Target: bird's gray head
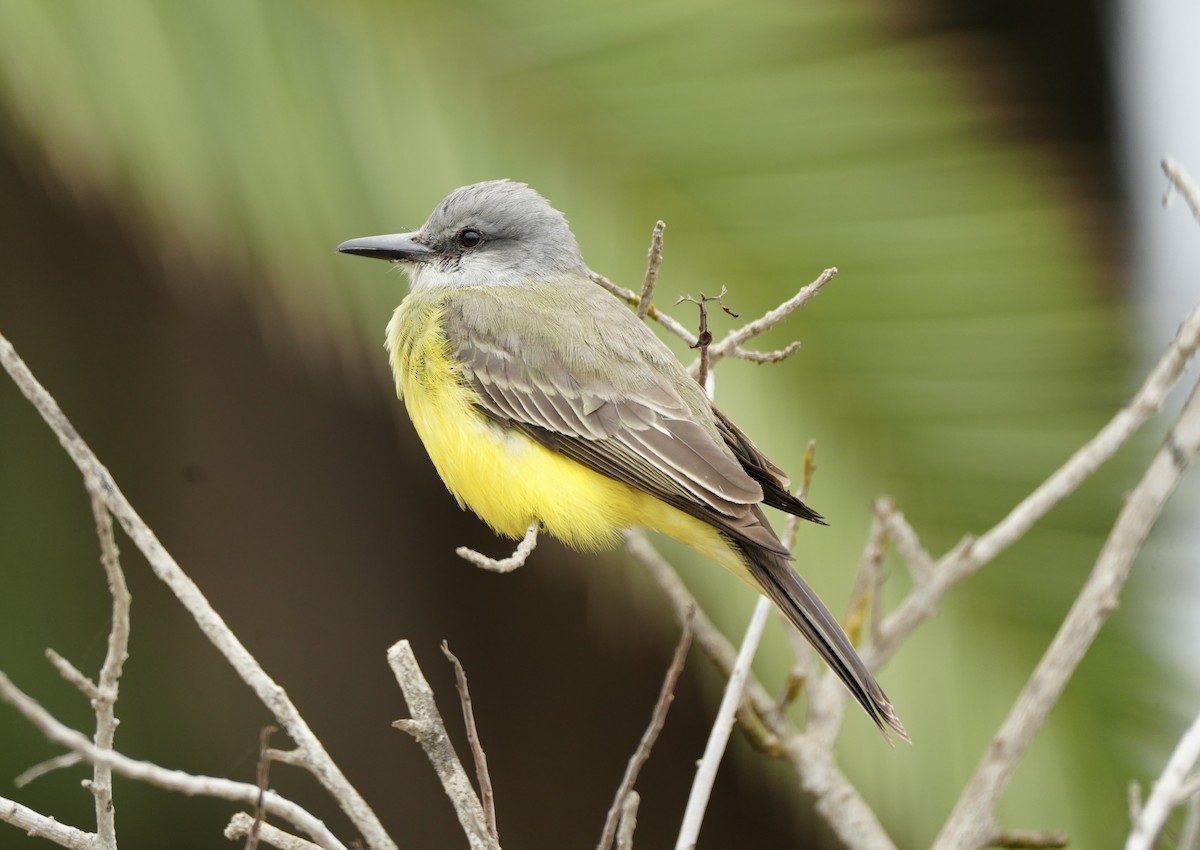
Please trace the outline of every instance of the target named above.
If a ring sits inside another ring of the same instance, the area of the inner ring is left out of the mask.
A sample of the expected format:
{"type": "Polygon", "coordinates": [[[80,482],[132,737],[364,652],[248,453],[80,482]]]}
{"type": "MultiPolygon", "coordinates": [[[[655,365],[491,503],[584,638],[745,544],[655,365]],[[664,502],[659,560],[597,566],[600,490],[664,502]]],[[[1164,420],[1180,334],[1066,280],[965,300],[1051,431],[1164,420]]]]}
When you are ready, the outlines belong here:
{"type": "Polygon", "coordinates": [[[337,247],[339,251],[403,263],[410,275],[414,289],[477,286],[514,285],[587,272],[576,241],[563,215],[526,184],[497,180],[460,187],[442,199],[419,231],[350,240],[337,247]]]}

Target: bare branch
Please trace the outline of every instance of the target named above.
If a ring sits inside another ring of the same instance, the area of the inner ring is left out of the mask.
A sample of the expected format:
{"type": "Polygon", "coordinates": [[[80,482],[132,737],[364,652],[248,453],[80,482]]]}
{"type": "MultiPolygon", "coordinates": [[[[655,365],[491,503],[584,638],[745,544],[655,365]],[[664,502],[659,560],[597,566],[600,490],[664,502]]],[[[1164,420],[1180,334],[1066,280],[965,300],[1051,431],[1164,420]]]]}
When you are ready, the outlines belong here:
{"type": "Polygon", "coordinates": [[[874,506],[874,514],[883,525],[891,542],[907,564],[915,584],[919,586],[927,582],[935,567],[933,559],[922,545],[917,534],[908,523],[903,514],[897,510],[890,499],[878,499],[874,506]]]}
{"type": "Polygon", "coordinates": [[[1195,217],[1200,221],[1200,189],[1183,169],[1169,157],[1165,157],[1160,164],[1170,181],[1168,192],[1164,199],[1164,205],[1170,200],[1172,187],[1181,193],[1195,217]]]}
{"type": "Polygon", "coordinates": [[[856,647],[860,644],[866,622],[879,607],[877,596],[882,565],[888,542],[887,529],[877,515],[873,520],[868,535],[868,539],[861,558],[850,600],[848,614],[843,623],[847,635],[856,647]]]}
{"type": "Polygon", "coordinates": [[[1138,486],[1132,491],[1101,552],[1092,573],[1051,644],[1013,706],[935,843],[935,850],[983,846],[991,829],[992,813],[1013,772],[1104,622],[1117,606],[1119,594],[1132,569],[1133,561],[1170,495],[1200,450],[1200,385],[1196,386],[1138,486]]]}
{"type": "Polygon", "coordinates": [[[68,420],[52,397],[35,379],[7,339],[0,335],[0,363],[54,432],[83,475],[88,491],[101,494],[104,504],[148,562],[156,576],[168,586],[192,616],[203,633],[225,657],[233,669],[254,692],[304,754],[304,765],[326,789],[351,820],[373,850],[395,850],[395,846],[374,813],[332,760],[283,689],[271,679],[231,631],[194,583],[183,571],[123,495],[110,475],[68,420]]]}
{"type": "Polygon", "coordinates": [[[68,660],[52,649],[47,648],[44,655],[64,680],[75,687],[90,701],[99,699],[99,688],[89,677],[77,668],[68,660]]]}
{"type": "Polygon", "coordinates": [[[93,850],[95,835],[61,823],[54,819],[41,814],[21,804],[0,796],[0,820],[16,827],[32,837],[45,839],[69,850],[93,850]]]}
{"type": "Polygon", "coordinates": [[[696,773],[686,807],[682,825],[676,844],[676,850],[691,850],[695,847],[712,788],[724,752],[735,721],[735,716],[756,650],[772,607],[771,601],[766,596],[759,596],[726,688],[703,755],[696,773]]]}
{"type": "Polygon", "coordinates": [[[1004,848],[1018,848],[1018,850],[1051,850],[1067,847],[1070,840],[1066,834],[1056,830],[1034,831],[1010,830],[1001,830],[993,836],[988,846],[1004,848]]]}
{"type": "Polygon", "coordinates": [[[631,790],[626,795],[622,805],[620,822],[616,838],[616,850],[632,850],[633,842],[633,835],[636,828],[637,813],[641,797],[636,792],[631,790]]]}
{"type": "MultiPolygon", "coordinates": [[[[256,785],[221,778],[195,775],[165,768],[149,762],[135,760],[109,749],[99,748],[84,736],[62,724],[34,700],[15,687],[5,674],[0,673],[0,698],[12,705],[50,741],[78,753],[90,763],[104,765],[120,775],[190,796],[209,796],[254,806],[260,794],[256,785]]],[[[288,821],[311,836],[325,850],[346,850],[345,846],[314,816],[299,806],[269,790],[263,797],[263,806],[269,812],[288,821]]]]}
{"type": "Polygon", "coordinates": [[[271,747],[267,747],[261,754],[274,763],[286,764],[304,769],[308,768],[303,753],[297,749],[283,750],[271,747]]]}
{"type": "Polygon", "coordinates": [[[917,587],[883,621],[878,638],[863,654],[864,661],[874,670],[883,665],[917,626],[933,615],[940,601],[950,588],[975,573],[1028,531],[1030,527],[1070,494],[1116,452],[1138,428],[1159,411],[1167,395],[1200,345],[1200,306],[1187,317],[1162,357],[1134,396],[1094,438],[1073,454],[1071,458],[988,532],[976,539],[969,537],[939,561],[926,583],[917,587]]]}
{"type": "Polygon", "coordinates": [[[412,719],[396,721],[393,725],[413,736],[426,753],[454,807],[460,823],[473,850],[499,850],[499,846],[488,831],[484,811],[454,750],[433,696],[432,690],[423,675],[407,640],[402,640],[388,649],[388,661],[401,687],[412,714],[412,719]]]}
{"type": "MultiPolygon", "coordinates": [[[[825,722],[815,710],[804,734],[792,733],[785,738],[784,755],[799,781],[801,788],[814,798],[814,808],[842,844],[856,850],[897,850],[878,818],[837,764],[833,745],[839,723],[825,722]]],[[[842,688],[836,678],[826,674],[809,689],[811,699],[818,705],[833,705],[836,713],[846,702],[839,698],[842,688]]],[[[781,736],[788,734],[783,728],[771,726],[781,736]]]]}
{"type": "Polygon", "coordinates": [[[1127,805],[1131,822],[1136,821],[1140,814],[1143,802],[1141,786],[1135,781],[1131,781],[1127,789],[1127,805]]]}
{"type": "MultiPolygon", "coordinates": [[[[669,315],[658,310],[652,303],[648,308],[646,316],[650,319],[659,322],[662,327],[691,346],[696,345],[697,337],[683,325],[669,315]]],[[[631,291],[612,282],[604,276],[589,270],[589,279],[634,308],[638,307],[640,300],[640,295],[631,291]]]]}
{"type": "MultiPolygon", "coordinates": [[[[780,712],[786,711],[799,697],[807,683],[818,675],[814,655],[806,639],[791,624],[780,610],[777,615],[784,625],[784,632],[793,660],[788,676],[776,705],[780,712]]],[[[816,468],[815,456],[816,440],[809,439],[803,458],[801,480],[795,495],[802,501],[806,500],[816,468]]],[[[788,515],[780,541],[790,551],[794,549],[801,521],[798,516],[788,515]]]]}
{"type": "MultiPolygon", "coordinates": [[[[733,331],[720,341],[712,345],[709,351],[710,365],[714,366],[722,358],[733,355],[746,341],[764,333],[777,325],[813,298],[838,273],[836,266],[827,269],[813,281],[775,309],[769,311],[761,317],[733,331]]],[[[693,375],[698,366],[694,363],[692,367],[693,375]]],[[[747,359],[757,359],[753,356],[747,359]]]]}
{"type": "MultiPolygon", "coordinates": [[[[123,666],[128,657],[131,597],[121,566],[110,514],[103,502],[103,493],[89,486],[90,500],[101,549],[101,562],[104,569],[112,601],[111,623],[105,658],[91,703],[98,720],[92,742],[101,750],[113,750],[117,723],[115,708],[123,666]]],[[[113,802],[111,770],[108,766],[96,763],[90,788],[95,800],[98,846],[107,850],[116,850],[115,807],[113,802]]]]}
{"type": "Polygon", "coordinates": [[[26,786],[39,778],[56,770],[68,768],[80,764],[83,760],[79,754],[72,752],[68,752],[42,762],[25,770],[14,779],[14,785],[18,788],[26,786]]]}
{"type": "Polygon", "coordinates": [[[793,341],[781,349],[765,352],[747,349],[737,346],[727,356],[760,364],[769,364],[783,361],[798,352],[802,346],[802,341],[793,341]]]}
{"type": "Polygon", "coordinates": [[[524,565],[536,547],[540,528],[540,521],[535,519],[530,524],[524,536],[512,555],[503,559],[492,559],[476,551],[464,546],[456,548],[456,554],[473,565],[485,570],[502,574],[511,572],[524,565]]]}
{"type": "Polygon", "coordinates": [[[458,659],[450,650],[447,642],[443,640],[441,647],[444,654],[451,662],[455,670],[456,684],[462,708],[467,736],[475,764],[477,778],[488,831],[495,842],[499,843],[494,793],[486,756],[481,743],[475,719],[465,671],[458,659]]]}
{"type": "Polygon", "coordinates": [[[260,842],[282,850],[320,850],[319,846],[300,837],[289,834],[269,824],[260,822],[255,818],[243,812],[234,813],[224,832],[225,837],[232,840],[248,838],[257,827],[260,842]]]}
{"type": "Polygon", "coordinates": [[[722,287],[721,293],[716,296],[710,296],[700,293],[700,298],[696,299],[689,295],[682,296],[674,303],[678,304],[686,302],[698,305],[699,311],[699,330],[696,343],[689,346],[700,351],[697,368],[692,373],[696,380],[706,391],[711,398],[712,394],[709,351],[712,341],[712,335],[708,325],[708,302],[717,302],[723,311],[734,317],[738,315],[725,305],[723,299],[726,294],[726,289],[722,287]]]}
{"type": "Polygon", "coordinates": [[[650,308],[659,268],[662,262],[663,237],[665,229],[665,223],[659,219],[656,223],[652,232],[652,239],[648,254],[647,269],[642,291],[637,303],[636,312],[638,318],[644,320],[650,308]]]}
{"type": "Polygon", "coordinates": [[[674,691],[683,669],[692,636],[693,611],[684,621],[680,638],[673,657],[668,669],[652,714],[651,720],[628,764],[609,811],[597,850],[610,850],[619,825],[626,823],[626,807],[641,769],[647,760],[653,746],[665,723],[666,717],[674,697],[674,691]]]}
{"type": "MultiPolygon", "coordinates": [[[[728,640],[715,626],[671,566],[649,542],[641,531],[632,530],[625,532],[626,550],[643,566],[664,592],[675,611],[677,619],[682,625],[689,612],[693,612],[693,629],[696,642],[725,678],[731,676],[736,660],[736,651],[728,640]]],[[[779,754],[781,743],[753,716],[765,717],[777,714],[775,702],[752,673],[748,678],[744,689],[745,711],[739,717],[752,743],[761,751],[779,754]]]]}
{"type": "Polygon", "coordinates": [[[1194,792],[1188,801],[1183,824],[1181,828],[1177,844],[1177,850],[1195,850],[1200,839],[1200,797],[1194,792]]]}
{"type": "Polygon", "coordinates": [[[1172,810],[1195,795],[1196,788],[1189,788],[1189,775],[1200,760],[1200,716],[1197,716],[1191,725],[1181,738],[1144,804],[1136,815],[1133,826],[1125,846],[1127,850],[1152,850],[1159,834],[1172,810]]]}
{"type": "Polygon", "coordinates": [[[259,755],[256,771],[256,783],[259,793],[254,809],[253,823],[246,839],[245,850],[256,850],[262,832],[262,828],[265,818],[265,810],[263,806],[263,799],[268,787],[272,751],[269,745],[270,736],[277,731],[276,727],[267,725],[260,730],[259,749],[259,755]]]}

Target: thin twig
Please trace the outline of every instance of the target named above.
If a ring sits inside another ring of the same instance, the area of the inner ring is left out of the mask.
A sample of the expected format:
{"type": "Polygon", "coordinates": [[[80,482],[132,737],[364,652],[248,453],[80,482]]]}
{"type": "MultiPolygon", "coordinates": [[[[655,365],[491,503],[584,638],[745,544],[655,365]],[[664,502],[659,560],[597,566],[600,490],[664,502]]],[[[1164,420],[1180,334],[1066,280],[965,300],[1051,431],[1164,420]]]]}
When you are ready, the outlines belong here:
{"type": "Polygon", "coordinates": [[[47,659],[63,679],[77,689],[90,701],[99,700],[99,687],[85,674],[76,667],[67,659],[51,648],[47,648],[44,653],[47,659]]]}
{"type": "Polygon", "coordinates": [[[272,680],[232,632],[190,578],[183,571],[121,492],[110,474],[76,431],[52,397],[37,381],[6,338],[0,335],[0,363],[54,432],[62,445],[82,473],[90,492],[100,492],[106,507],[146,559],[156,576],[170,588],[196,622],[202,632],[223,655],[237,674],[254,692],[305,755],[304,764],[341,807],[373,850],[395,850],[395,845],[372,810],[331,759],[320,741],[313,733],[282,687],[272,680]]]}
{"type": "Polygon", "coordinates": [[[1022,830],[1000,830],[990,840],[989,847],[1010,848],[1017,850],[1054,850],[1068,846],[1070,839],[1065,833],[1055,830],[1028,831],[1022,830]]]}
{"type": "Polygon", "coordinates": [[[1131,823],[1136,821],[1140,815],[1143,803],[1142,796],[1142,790],[1140,784],[1135,781],[1131,781],[1128,786],[1127,791],[1127,805],[1129,816],[1131,823]]]}
{"type": "Polygon", "coordinates": [[[663,237],[666,223],[659,219],[653,228],[651,245],[648,252],[647,269],[645,279],[636,309],[636,314],[640,320],[644,320],[650,308],[654,289],[657,281],[658,272],[662,262],[663,237]]]}
{"type": "MultiPolygon", "coordinates": [[[[12,705],[50,741],[78,753],[88,762],[107,766],[120,775],[190,796],[208,796],[253,806],[259,798],[259,789],[255,785],[222,778],[197,775],[165,768],[149,762],[134,760],[115,751],[98,747],[84,735],[63,725],[39,704],[15,686],[4,673],[0,673],[0,698],[12,705]]],[[[268,812],[286,820],[312,837],[325,850],[346,850],[345,846],[318,819],[301,807],[269,790],[263,797],[263,806],[268,812]]]]}
{"type": "Polygon", "coordinates": [[[1180,790],[1180,794],[1181,798],[1189,798],[1200,794],[1200,773],[1193,773],[1186,778],[1180,790]]]}
{"type": "MultiPolygon", "coordinates": [[[[693,629],[694,639],[722,675],[727,678],[732,674],[736,661],[737,652],[730,642],[715,626],[668,562],[649,542],[640,530],[625,531],[626,551],[641,564],[663,591],[674,610],[678,621],[682,624],[689,611],[694,612],[693,629]]],[[[778,713],[775,701],[751,672],[746,682],[743,697],[743,709],[737,716],[753,746],[763,752],[778,755],[781,751],[781,741],[763,725],[762,718],[778,713]]]]}
{"type": "Polygon", "coordinates": [[[934,844],[935,850],[980,846],[992,829],[993,809],[1033,738],[1054,705],[1104,622],[1117,606],[1119,594],[1130,573],[1135,558],[1168,499],[1200,450],[1200,383],[1193,390],[1165,440],[1120,513],[1091,574],[1059,630],[1004,721],[934,844]]]}
{"type": "Polygon", "coordinates": [[[21,788],[54,771],[71,767],[83,762],[83,758],[76,752],[67,752],[33,766],[20,773],[13,781],[14,787],[21,788]]]}
{"type": "Polygon", "coordinates": [[[624,815],[627,798],[631,795],[641,769],[649,757],[652,748],[665,723],[666,717],[674,697],[674,691],[682,672],[692,637],[693,611],[684,621],[679,641],[666,674],[648,726],[644,732],[634,753],[630,759],[607,816],[597,850],[610,850],[617,832],[619,823],[624,822],[624,815]]]}
{"type": "Polygon", "coordinates": [[[861,643],[865,624],[880,607],[877,595],[883,560],[888,544],[888,536],[885,524],[876,516],[872,521],[853,587],[844,626],[847,635],[856,647],[861,643]]]}
{"type": "Polygon", "coordinates": [[[485,752],[482,746],[475,719],[471,697],[465,672],[459,660],[449,649],[448,642],[443,641],[441,647],[444,654],[454,667],[457,688],[463,713],[467,737],[475,765],[478,785],[488,831],[495,842],[499,844],[498,827],[495,807],[494,792],[485,752]]]}
{"type": "Polygon", "coordinates": [[[454,750],[436,704],[432,690],[420,669],[408,641],[403,639],[388,650],[388,661],[401,687],[413,719],[395,721],[393,725],[412,736],[425,752],[451,801],[472,850],[499,850],[499,846],[488,830],[484,811],[465,771],[454,750]]]}
{"type": "Polygon", "coordinates": [[[224,836],[231,840],[246,838],[257,825],[259,841],[280,850],[320,850],[319,846],[302,838],[283,831],[267,823],[261,823],[255,818],[243,812],[234,813],[224,832],[224,836]]]}
{"type": "Polygon", "coordinates": [[[1181,827],[1176,850],[1195,850],[1200,839],[1200,797],[1193,793],[1188,801],[1183,823],[1181,827]]]}
{"type": "MultiPolygon", "coordinates": [[[[776,702],[777,709],[782,712],[798,699],[808,682],[817,675],[815,660],[809,643],[779,610],[778,615],[784,626],[784,634],[793,660],[780,696],[776,702]]],[[[801,480],[795,495],[803,502],[807,499],[816,467],[815,455],[816,439],[809,439],[803,458],[801,480]]],[[[798,516],[788,515],[781,541],[789,551],[794,549],[801,521],[798,516]]]]}
{"type": "Polygon", "coordinates": [[[689,347],[699,350],[698,366],[694,374],[695,379],[706,391],[711,398],[712,388],[710,381],[710,349],[713,337],[708,325],[708,302],[716,302],[729,315],[736,318],[738,314],[725,305],[723,299],[727,293],[725,287],[722,287],[721,293],[716,296],[707,296],[702,292],[698,300],[689,295],[682,296],[674,303],[678,304],[686,302],[698,305],[699,311],[699,331],[695,343],[689,347]]]}
{"type": "Polygon", "coordinates": [[[792,356],[802,348],[802,342],[797,340],[790,343],[783,348],[765,352],[747,349],[737,346],[727,356],[759,364],[767,364],[780,362],[792,356]]]}
{"type": "MultiPolygon", "coordinates": [[[[110,513],[103,502],[103,494],[89,485],[90,500],[101,550],[101,562],[105,572],[112,601],[111,623],[105,658],[91,703],[97,719],[93,742],[101,750],[113,750],[117,725],[115,709],[123,666],[128,657],[131,598],[121,565],[110,513]]],[[[115,809],[113,801],[111,767],[95,763],[90,790],[94,796],[97,827],[97,840],[100,847],[116,850],[115,809]]]]}
{"type": "Polygon", "coordinates": [[[916,585],[922,585],[928,580],[935,567],[933,559],[924,548],[918,536],[901,512],[897,510],[890,499],[882,498],[875,502],[873,510],[874,515],[883,525],[888,534],[889,540],[903,558],[916,585]]]}
{"type": "Polygon", "coordinates": [[[771,601],[766,596],[759,596],[726,688],[692,785],[679,835],[675,846],[676,850],[691,850],[695,847],[719,766],[735,721],[735,715],[749,671],[772,607],[771,601]]]}
{"type": "Polygon", "coordinates": [[[1200,760],[1200,716],[1196,716],[1188,729],[1181,737],[1161,774],[1155,782],[1150,794],[1137,814],[1125,846],[1127,850],[1151,850],[1170,813],[1190,796],[1186,787],[1190,773],[1200,760]]]}
{"type": "Polygon", "coordinates": [[[1185,319],[1176,335],[1133,398],[1087,443],[1033,492],[1012,509],[999,523],[978,538],[968,537],[937,563],[925,583],[915,588],[883,621],[877,639],[862,654],[864,662],[873,670],[881,667],[917,627],[934,614],[940,601],[950,588],[972,575],[1024,535],[1032,525],[1073,492],[1126,442],[1138,428],[1156,414],[1200,345],[1200,309],[1199,305],[1185,319]]]}
{"type": "MultiPolygon", "coordinates": [[[[682,324],[668,314],[664,313],[651,304],[647,311],[647,318],[659,322],[662,327],[691,346],[697,342],[696,336],[682,324]]],[[[589,279],[632,307],[636,309],[640,301],[640,295],[616,284],[598,273],[589,270],[589,279]]]]}
{"type": "Polygon", "coordinates": [[[1164,199],[1164,205],[1168,202],[1171,196],[1171,189],[1177,190],[1184,198],[1195,217],[1200,221],[1200,190],[1188,174],[1171,157],[1164,157],[1160,164],[1170,182],[1168,192],[1164,199]]]}
{"type": "Polygon", "coordinates": [[[306,768],[307,764],[304,753],[297,749],[282,750],[273,747],[269,747],[264,751],[264,755],[273,763],[285,764],[302,768],[306,768]]]}
{"type": "MultiPolygon", "coordinates": [[[[812,282],[801,289],[793,296],[776,308],[766,313],[761,317],[731,332],[721,340],[713,344],[708,352],[710,367],[726,356],[733,356],[741,347],[743,343],[773,328],[813,298],[838,273],[836,266],[827,269],[812,282]]],[[[694,373],[699,368],[698,363],[689,368],[694,373]]],[[[746,359],[758,359],[753,356],[746,359]]]]}
{"type": "Polygon", "coordinates": [[[268,788],[271,759],[270,755],[272,751],[269,745],[270,736],[277,731],[276,727],[268,725],[260,729],[259,750],[259,756],[256,771],[256,784],[259,790],[259,795],[254,808],[253,823],[246,837],[245,850],[256,850],[261,834],[261,830],[265,817],[265,810],[263,806],[263,799],[268,788]]]}
{"type": "Polygon", "coordinates": [[[524,536],[511,556],[499,560],[493,559],[467,547],[463,546],[456,549],[456,554],[473,565],[485,570],[502,574],[511,572],[524,565],[536,547],[540,528],[540,521],[535,519],[530,524],[524,536]]]}

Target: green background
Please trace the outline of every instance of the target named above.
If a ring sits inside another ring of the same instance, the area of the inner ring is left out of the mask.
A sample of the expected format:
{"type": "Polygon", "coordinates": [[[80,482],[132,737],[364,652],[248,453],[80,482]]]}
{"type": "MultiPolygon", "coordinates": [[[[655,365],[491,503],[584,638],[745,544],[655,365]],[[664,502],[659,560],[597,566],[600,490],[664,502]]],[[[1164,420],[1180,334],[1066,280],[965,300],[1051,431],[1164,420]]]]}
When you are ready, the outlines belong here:
{"type": "MultiPolygon", "coordinates": [[[[654,220],[668,222],[657,302],[729,288],[726,302],[746,318],[772,307],[832,264],[842,271],[815,301],[764,340],[764,348],[801,338],[803,350],[785,365],[721,364],[716,399],[783,467],[797,471],[807,439],[819,443],[812,501],[833,525],[802,530],[797,561],[835,611],[844,608],[876,496],[891,495],[935,554],[991,526],[1115,412],[1137,374],[1120,280],[1121,222],[1100,137],[1064,134],[1030,89],[1005,84],[1041,73],[977,31],[928,25],[877,4],[833,2],[345,2],[152,2],[0,4],[0,185],[5,189],[0,325],[171,550],[296,701],[404,846],[455,846],[453,817],[420,753],[387,723],[406,712],[382,655],[392,640],[411,638],[457,730],[452,681],[435,646],[446,637],[467,668],[493,768],[506,847],[589,846],[647,715],[675,636],[670,612],[641,575],[617,555],[578,557],[549,545],[513,577],[479,575],[452,556],[463,542],[498,556],[507,549],[445,495],[391,394],[381,332],[404,287],[386,268],[333,253],[344,238],[417,227],[439,197],[458,185],[502,176],[530,183],[567,214],[591,267],[636,289],[654,220]]],[[[928,844],[1084,578],[1148,449],[1133,447],[994,564],[950,596],[880,676],[916,742],[892,753],[860,715],[847,717],[840,758],[900,847],[928,844]]],[[[1157,656],[1140,625],[1162,601],[1152,555],[1017,774],[998,816],[1009,827],[1066,829],[1081,847],[1108,846],[1126,829],[1126,783],[1155,773],[1179,726],[1185,689],[1157,656]]],[[[47,674],[46,645],[92,670],[102,658],[107,608],[86,498],[65,456],[10,385],[0,385],[0,667],[65,719],[88,729],[87,704],[47,674]]],[[[135,593],[133,658],[121,691],[119,749],[175,767],[252,779],[258,726],[267,721],[133,553],[125,561],[135,593]]],[[[700,847],[822,845],[824,834],[786,770],[760,760],[735,740],[700,847]]],[[[640,847],[671,841],[720,682],[697,657],[644,781],[640,847]]],[[[131,846],[213,846],[229,807],[118,783],[118,832],[131,846]]],[[[90,808],[78,768],[5,794],[86,829],[90,808]]],[[[718,621],[736,634],[753,600],[721,571],[687,561],[683,572],[718,621]]],[[[13,776],[54,751],[7,709],[0,710],[0,776],[13,776]]],[[[308,781],[277,765],[272,780],[342,826],[308,781]]],[[[773,688],[785,669],[778,625],[759,671],[773,688]]],[[[889,557],[891,603],[909,586],[902,564],[889,557]]],[[[5,826],[4,846],[36,843],[5,826]]],[[[716,315],[718,335],[736,322],[716,315]]]]}

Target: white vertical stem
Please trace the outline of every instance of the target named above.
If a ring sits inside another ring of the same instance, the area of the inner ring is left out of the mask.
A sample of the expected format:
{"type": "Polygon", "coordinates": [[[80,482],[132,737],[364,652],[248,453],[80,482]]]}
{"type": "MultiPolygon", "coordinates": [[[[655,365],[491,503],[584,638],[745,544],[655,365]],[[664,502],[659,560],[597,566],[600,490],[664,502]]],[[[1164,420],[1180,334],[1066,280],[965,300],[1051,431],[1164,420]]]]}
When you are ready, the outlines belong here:
{"type": "Polygon", "coordinates": [[[745,634],[707,743],[692,786],[675,850],[694,850],[716,775],[732,730],[746,680],[772,606],[766,597],[760,596],[745,634]]]}

